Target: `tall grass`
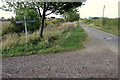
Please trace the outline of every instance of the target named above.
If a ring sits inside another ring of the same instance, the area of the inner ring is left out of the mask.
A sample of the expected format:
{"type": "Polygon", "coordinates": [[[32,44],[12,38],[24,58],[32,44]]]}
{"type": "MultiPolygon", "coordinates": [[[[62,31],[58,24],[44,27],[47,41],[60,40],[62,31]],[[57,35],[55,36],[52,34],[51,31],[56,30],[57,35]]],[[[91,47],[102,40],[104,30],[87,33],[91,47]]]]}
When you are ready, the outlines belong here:
{"type": "Polygon", "coordinates": [[[0,21],[1,25],[0,26],[2,30],[0,34],[2,35],[3,33],[4,35],[5,31],[6,33],[9,27],[10,25],[11,27],[11,22],[9,21],[0,21]]]}
{"type": "Polygon", "coordinates": [[[87,19],[83,21],[85,23],[92,27],[96,28],[103,31],[110,33],[115,35],[120,36],[119,31],[120,33],[119,27],[120,29],[120,26],[118,26],[119,21],[118,23],[118,18],[113,19],[105,18],[103,20],[103,24],[105,25],[102,25],[102,19],[88,19],[87,21],[87,19]]]}
{"type": "Polygon", "coordinates": [[[3,47],[3,56],[23,56],[33,54],[37,54],[50,53],[54,53],[68,50],[72,50],[84,48],[84,45],[83,47],[82,43],[85,39],[86,38],[86,34],[85,34],[83,29],[81,27],[77,27],[77,26],[76,22],[66,22],[68,23],[64,23],[57,25],[58,24],[53,24],[47,25],[50,27],[46,27],[44,30],[44,38],[40,39],[39,38],[38,33],[39,35],[39,31],[34,31],[36,32],[30,33],[28,35],[28,39],[29,41],[26,46],[25,33],[22,33],[18,35],[17,33],[9,34],[3,36],[2,49],[3,47]]]}
{"type": "Polygon", "coordinates": [[[2,23],[2,27],[1,25],[0,28],[1,26],[3,30],[7,28],[8,28],[8,26],[12,23],[9,21],[0,21],[2,23]]]}

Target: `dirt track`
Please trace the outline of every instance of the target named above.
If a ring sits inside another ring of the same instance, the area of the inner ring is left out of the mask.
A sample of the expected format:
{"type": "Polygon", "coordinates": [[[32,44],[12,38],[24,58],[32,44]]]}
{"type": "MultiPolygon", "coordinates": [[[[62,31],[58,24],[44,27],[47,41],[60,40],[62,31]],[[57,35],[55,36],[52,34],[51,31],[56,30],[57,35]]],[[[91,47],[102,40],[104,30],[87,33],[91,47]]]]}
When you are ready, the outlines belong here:
{"type": "Polygon", "coordinates": [[[90,36],[86,42],[85,43],[86,48],[82,50],[77,51],[60,53],[56,54],[49,54],[35,55],[19,57],[7,58],[3,58],[3,74],[2,72],[3,78],[9,78],[7,77],[14,78],[117,78],[118,76],[118,55],[114,52],[113,52],[104,45],[106,44],[103,43],[98,39],[91,36],[90,36]]]}

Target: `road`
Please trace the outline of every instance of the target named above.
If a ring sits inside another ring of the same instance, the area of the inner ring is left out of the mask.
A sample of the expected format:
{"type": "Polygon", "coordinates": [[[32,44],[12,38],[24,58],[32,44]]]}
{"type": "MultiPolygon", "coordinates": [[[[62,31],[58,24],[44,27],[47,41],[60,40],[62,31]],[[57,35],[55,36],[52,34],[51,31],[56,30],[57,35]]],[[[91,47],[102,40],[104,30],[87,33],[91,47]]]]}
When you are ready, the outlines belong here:
{"type": "Polygon", "coordinates": [[[116,49],[117,48],[116,45],[117,38],[114,36],[86,26],[83,24],[81,24],[85,30],[88,34],[89,35],[87,40],[84,43],[85,49],[80,50],[76,51],[69,52],[65,52],[54,54],[55,53],[47,54],[35,55],[25,56],[15,57],[3,58],[2,61],[2,77],[5,78],[118,78],[118,54],[116,54],[117,51],[111,48],[112,47],[116,49]],[[112,37],[112,39],[104,39],[107,38],[111,38],[111,35],[112,37]],[[107,45],[108,44],[110,45],[107,45]],[[111,47],[110,46],[111,44],[111,47]]]}
{"type": "Polygon", "coordinates": [[[118,37],[114,35],[101,31],[94,28],[88,26],[81,23],[81,25],[88,34],[90,36],[94,38],[95,38],[99,39],[103,44],[104,42],[104,45],[114,52],[116,52],[118,55],[118,46],[120,43],[118,42],[120,39],[120,37],[118,37]]]}

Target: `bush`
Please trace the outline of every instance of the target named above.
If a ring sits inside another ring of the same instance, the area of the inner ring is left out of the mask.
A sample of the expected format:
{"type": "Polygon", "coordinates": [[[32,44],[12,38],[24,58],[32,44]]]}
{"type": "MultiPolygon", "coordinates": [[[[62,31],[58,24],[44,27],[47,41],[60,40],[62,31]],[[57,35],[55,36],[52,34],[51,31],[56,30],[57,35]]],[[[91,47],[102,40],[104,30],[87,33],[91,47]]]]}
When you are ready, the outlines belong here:
{"type": "Polygon", "coordinates": [[[78,21],[80,17],[79,16],[77,9],[70,9],[70,10],[62,15],[65,17],[66,21],[71,22],[78,21]]]}
{"type": "Polygon", "coordinates": [[[85,19],[84,22],[85,23],[89,24],[93,22],[93,21],[89,19],[85,19]]]}
{"type": "Polygon", "coordinates": [[[86,35],[85,34],[82,28],[83,27],[78,26],[77,28],[76,22],[70,23],[72,22],[66,22],[68,23],[63,23],[56,27],[57,26],[50,27],[52,28],[46,27],[45,29],[44,38],[40,39],[39,38],[37,35],[38,35],[38,31],[32,32],[34,33],[29,33],[28,35],[28,39],[29,41],[26,46],[25,33],[22,33],[19,35],[15,33],[13,34],[8,34],[3,36],[4,40],[3,38],[3,46],[2,44],[3,50],[3,56],[24,56],[32,54],[38,54],[49,53],[53,53],[60,52],[66,50],[72,50],[79,49],[83,48],[82,41],[85,40],[86,35]],[[62,33],[65,31],[66,31],[66,33],[62,33]]]}
{"type": "Polygon", "coordinates": [[[65,20],[61,18],[57,18],[54,20],[50,22],[54,24],[63,23],[65,20]]]}
{"type": "Polygon", "coordinates": [[[60,39],[56,36],[51,36],[53,37],[48,38],[48,42],[51,43],[55,42],[53,41],[60,39]]]}
{"type": "MultiPolygon", "coordinates": [[[[26,13],[26,17],[26,21],[31,20],[35,20],[35,22],[29,23],[27,23],[27,27],[28,31],[32,32],[38,29],[39,29],[41,23],[40,22],[39,17],[38,19],[39,16],[38,15],[34,10],[28,9],[26,13]]],[[[24,16],[25,14],[21,13],[25,11],[24,8],[22,12],[22,10],[18,12],[16,16],[14,16],[16,17],[11,19],[12,26],[13,26],[15,27],[10,27],[10,31],[11,30],[10,32],[15,32],[18,33],[24,31],[25,31],[25,24],[23,23],[19,23],[19,24],[15,22],[18,21],[24,21],[24,16]]]]}
{"type": "Polygon", "coordinates": [[[18,31],[18,29],[14,24],[10,24],[9,26],[8,24],[8,27],[4,29],[2,29],[2,35],[8,34],[9,33],[13,33],[17,31],[18,31]]]}
{"type": "Polygon", "coordinates": [[[117,25],[119,25],[118,18],[111,19],[107,18],[102,18],[104,19],[100,18],[102,19],[88,19],[87,21],[87,19],[82,22],[89,24],[90,26],[98,29],[112,34],[119,36],[119,33],[117,32],[120,32],[119,30],[119,26],[117,25]],[[102,21],[103,19],[103,23],[102,21]]]}

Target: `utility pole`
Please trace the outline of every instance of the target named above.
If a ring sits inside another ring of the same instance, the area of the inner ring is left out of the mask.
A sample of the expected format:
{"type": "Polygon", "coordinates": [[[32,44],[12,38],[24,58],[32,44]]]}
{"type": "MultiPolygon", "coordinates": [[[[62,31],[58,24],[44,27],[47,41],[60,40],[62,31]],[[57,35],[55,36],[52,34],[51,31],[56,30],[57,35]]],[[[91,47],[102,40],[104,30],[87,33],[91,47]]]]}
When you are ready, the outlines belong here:
{"type": "Polygon", "coordinates": [[[105,8],[105,4],[103,8],[102,20],[102,25],[104,25],[104,16],[105,8]]]}

